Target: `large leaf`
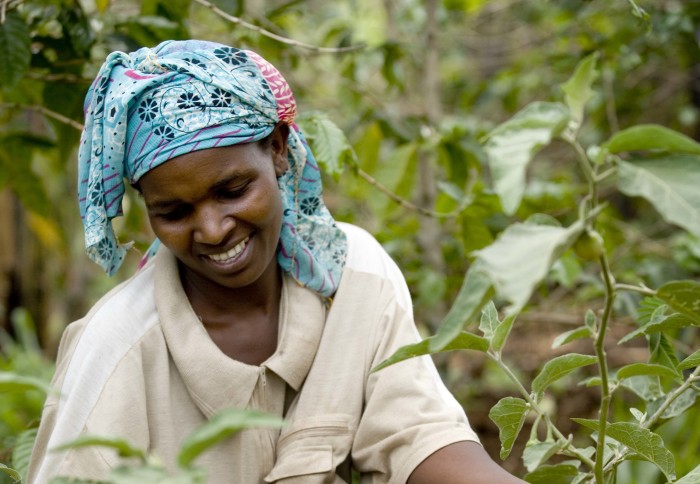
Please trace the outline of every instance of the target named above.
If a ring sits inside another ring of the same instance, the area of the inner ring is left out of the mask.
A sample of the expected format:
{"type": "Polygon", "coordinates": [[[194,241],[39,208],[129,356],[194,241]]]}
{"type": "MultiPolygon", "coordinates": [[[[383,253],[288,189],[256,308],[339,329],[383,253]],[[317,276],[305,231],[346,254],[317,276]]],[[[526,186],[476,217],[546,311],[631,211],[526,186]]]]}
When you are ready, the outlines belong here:
{"type": "MultiPolygon", "coordinates": [[[[606,427],[606,435],[620,442],[642,457],[658,466],[668,480],[672,481],[675,477],[675,464],[673,455],[665,446],[662,438],[649,430],[642,427],[636,423],[628,422],[609,423],[606,427]]],[[[597,431],[599,430],[599,421],[595,420],[574,418],[573,420],[580,424],[597,431]]]]}
{"type": "Polygon", "coordinates": [[[231,408],[220,412],[203,425],[191,433],[182,443],[177,461],[180,467],[187,468],[201,453],[225,439],[244,429],[266,427],[281,427],[284,423],[281,418],[254,410],[231,408]]]}
{"type": "Polygon", "coordinates": [[[569,374],[578,368],[596,363],[597,359],[595,356],[572,353],[553,358],[546,363],[541,371],[533,381],[532,386],[533,392],[539,395],[543,393],[546,388],[554,382],[569,374]]]}
{"type": "Polygon", "coordinates": [[[572,128],[576,131],[582,122],[584,115],[584,109],[587,102],[595,93],[590,87],[597,78],[599,73],[596,69],[596,64],[600,54],[596,51],[579,62],[574,73],[570,79],[561,86],[565,94],[567,104],[571,113],[572,128]]]}
{"type": "Polygon", "coordinates": [[[690,326],[700,326],[700,322],[696,321],[678,313],[674,313],[658,321],[653,321],[648,323],[642,327],[635,330],[629,333],[619,340],[617,344],[622,344],[636,337],[643,335],[650,335],[652,334],[690,326]]]}
{"type": "Polygon", "coordinates": [[[658,289],[656,297],[663,301],[676,311],[693,320],[695,325],[700,325],[700,283],[691,279],[686,281],[675,281],[664,284],[658,289]]]}
{"type": "Polygon", "coordinates": [[[499,436],[501,444],[500,458],[503,460],[507,458],[511,451],[516,438],[521,430],[529,409],[528,403],[522,399],[514,397],[505,397],[492,407],[489,413],[489,418],[499,427],[499,436]]]}
{"type": "Polygon", "coordinates": [[[584,227],[579,221],[566,228],[544,225],[520,223],[509,226],[497,239],[493,244],[475,253],[479,267],[492,281],[498,295],[513,303],[518,308],[523,307],[538,284],[544,279],[553,263],[576,239],[584,227]]]}
{"type": "Polygon", "coordinates": [[[324,114],[314,113],[314,114],[300,119],[300,124],[302,124],[305,133],[313,147],[314,154],[321,167],[329,174],[337,178],[343,173],[346,164],[354,169],[357,165],[357,159],[352,147],[344,133],[339,127],[324,114]]]}
{"type": "Polygon", "coordinates": [[[648,200],[662,216],[667,221],[673,223],[700,237],[700,192],[697,188],[700,184],[700,156],[686,155],[671,155],[664,157],[641,160],[619,161],[619,189],[628,196],[640,196],[648,200]]]}
{"type": "Polygon", "coordinates": [[[508,214],[513,214],[519,206],[525,190],[526,170],[528,164],[539,150],[550,143],[552,139],[560,134],[568,124],[570,117],[568,109],[560,103],[537,102],[527,106],[512,118],[497,127],[488,134],[485,149],[488,157],[495,190],[501,201],[504,211],[508,214]]]}
{"type": "Polygon", "coordinates": [[[484,305],[493,295],[491,280],[480,268],[478,264],[473,264],[465,276],[463,283],[456,299],[449,311],[441,323],[438,332],[434,337],[430,338],[430,351],[435,352],[441,350],[457,336],[468,322],[474,319],[484,305]]]}
{"type": "Polygon", "coordinates": [[[31,41],[29,29],[18,13],[14,11],[9,11],[6,16],[4,24],[0,24],[0,69],[0,86],[7,88],[14,86],[24,75],[29,67],[31,59],[31,41]]]}
{"type": "Polygon", "coordinates": [[[482,352],[486,352],[489,347],[489,341],[486,339],[468,332],[460,332],[452,341],[438,350],[433,350],[430,345],[437,336],[434,336],[414,344],[404,346],[398,349],[394,354],[371,370],[373,372],[378,371],[389,366],[408,359],[423,355],[456,350],[474,350],[482,352]]]}
{"type": "Polygon", "coordinates": [[[527,474],[524,478],[525,481],[532,484],[569,484],[578,473],[577,467],[571,464],[563,464],[551,465],[544,465],[532,472],[527,474]]]}
{"type": "Polygon", "coordinates": [[[661,150],[665,151],[695,154],[700,154],[700,144],[683,134],[668,128],[658,125],[649,124],[647,125],[637,125],[618,132],[611,137],[604,145],[610,153],[616,153],[632,151],[653,150],[661,150]]]}

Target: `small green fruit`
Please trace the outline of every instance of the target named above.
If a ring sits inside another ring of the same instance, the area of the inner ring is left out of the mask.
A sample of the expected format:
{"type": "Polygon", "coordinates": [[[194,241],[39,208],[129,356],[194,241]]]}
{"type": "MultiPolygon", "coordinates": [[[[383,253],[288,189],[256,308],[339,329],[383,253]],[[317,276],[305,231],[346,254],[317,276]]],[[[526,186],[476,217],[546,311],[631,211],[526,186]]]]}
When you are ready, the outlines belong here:
{"type": "Polygon", "coordinates": [[[604,252],[604,246],[602,236],[597,232],[588,230],[581,234],[573,246],[574,251],[578,257],[584,260],[597,260],[604,252]]]}

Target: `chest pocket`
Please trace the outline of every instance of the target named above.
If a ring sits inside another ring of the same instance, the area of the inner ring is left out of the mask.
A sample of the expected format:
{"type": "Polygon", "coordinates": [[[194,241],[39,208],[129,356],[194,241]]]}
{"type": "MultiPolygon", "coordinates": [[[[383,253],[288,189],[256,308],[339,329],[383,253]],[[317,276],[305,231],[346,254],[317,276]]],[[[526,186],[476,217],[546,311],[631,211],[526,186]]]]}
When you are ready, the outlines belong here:
{"type": "Polygon", "coordinates": [[[348,416],[340,414],[328,414],[306,419],[292,421],[291,425],[283,430],[278,440],[276,452],[276,462],[270,473],[265,478],[265,482],[269,483],[290,484],[339,484],[347,482],[336,474],[337,467],[346,460],[352,445],[354,431],[350,425],[348,416]]]}

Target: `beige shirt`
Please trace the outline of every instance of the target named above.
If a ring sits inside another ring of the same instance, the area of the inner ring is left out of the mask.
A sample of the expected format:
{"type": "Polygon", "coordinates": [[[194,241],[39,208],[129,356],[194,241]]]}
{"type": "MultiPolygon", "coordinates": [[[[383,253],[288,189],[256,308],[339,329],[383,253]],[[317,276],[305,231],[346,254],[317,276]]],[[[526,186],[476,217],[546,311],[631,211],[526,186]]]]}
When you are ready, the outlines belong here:
{"type": "Polygon", "coordinates": [[[284,429],[248,429],[206,451],[195,463],[207,470],[208,482],[242,484],[268,482],[313,484],[350,482],[350,467],[361,473],[363,483],[404,483],[416,466],[432,453],[450,443],[477,439],[459,405],[444,387],[429,357],[414,358],[372,374],[368,371],[404,345],[419,341],[406,284],[396,265],[368,233],[348,224],[340,224],[348,236],[349,254],[339,287],[329,309],[320,297],[286,277],[283,283],[277,352],[259,366],[246,365],[224,355],[212,341],[191,308],[179,280],[176,259],[164,248],[145,268],[102,298],[86,317],[68,326],[62,340],[53,385],[61,391],[48,397],[32,458],[28,482],[46,484],[53,475],[101,479],[121,461],[113,450],[94,447],[53,453],[48,450],[85,433],[120,436],[160,457],[168,468],[176,473],[176,458],[182,439],[216,413],[228,407],[256,409],[286,418],[284,429]]]}

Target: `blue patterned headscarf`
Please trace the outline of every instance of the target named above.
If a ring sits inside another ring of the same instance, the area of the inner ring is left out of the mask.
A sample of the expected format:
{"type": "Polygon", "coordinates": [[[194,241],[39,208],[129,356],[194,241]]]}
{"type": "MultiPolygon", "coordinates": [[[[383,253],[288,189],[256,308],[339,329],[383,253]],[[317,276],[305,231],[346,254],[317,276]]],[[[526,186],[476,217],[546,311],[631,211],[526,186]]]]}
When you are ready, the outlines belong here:
{"type": "Polygon", "coordinates": [[[277,69],[256,53],[205,41],[166,41],[153,49],[143,48],[130,54],[116,51],[107,57],[87,95],[85,105],[86,120],[79,151],[79,203],[85,231],[87,254],[111,275],[119,268],[130,244],[119,244],[113,231],[112,219],[122,214],[121,203],[125,188],[125,179],[134,184],[145,173],[170,159],[192,151],[258,141],[271,134],[278,121],[290,125],[288,141],[289,170],[277,179],[283,202],[283,218],[277,258],[279,265],[300,283],[324,296],[331,296],[337,288],[347,252],[347,240],[322,202],[320,171],[308,144],[294,122],[296,104],[289,86],[277,69]]]}

